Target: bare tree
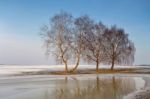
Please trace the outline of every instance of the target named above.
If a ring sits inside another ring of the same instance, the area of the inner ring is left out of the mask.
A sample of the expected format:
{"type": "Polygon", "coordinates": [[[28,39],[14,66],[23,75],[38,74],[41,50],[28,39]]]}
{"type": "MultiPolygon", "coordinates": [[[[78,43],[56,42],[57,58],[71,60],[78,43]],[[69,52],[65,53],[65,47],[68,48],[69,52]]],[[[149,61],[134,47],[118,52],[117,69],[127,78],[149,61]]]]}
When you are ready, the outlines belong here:
{"type": "Polygon", "coordinates": [[[45,44],[47,51],[46,50],[47,54],[48,55],[52,53],[57,57],[55,57],[57,61],[63,63],[65,66],[65,71],[68,72],[68,65],[71,59],[75,64],[72,70],[71,69],[72,72],[76,70],[79,65],[81,57],[83,56],[86,61],[91,62],[95,62],[96,64],[96,70],[98,71],[100,62],[101,63],[107,63],[112,65],[111,68],[112,69],[114,68],[114,64],[132,64],[134,60],[134,56],[135,50],[134,45],[128,38],[128,34],[125,33],[123,29],[120,29],[114,26],[110,29],[101,23],[96,23],[91,19],[87,16],[81,16],[76,19],[75,19],[69,14],[65,12],[61,12],[61,13],[55,15],[51,18],[50,23],[49,25],[45,25],[42,29],[42,34],[44,38],[45,44]]]}
{"type": "Polygon", "coordinates": [[[73,69],[70,71],[74,72],[77,68],[79,65],[81,58],[82,54],[84,51],[84,45],[82,37],[82,33],[79,29],[79,28],[75,26],[74,28],[74,32],[72,38],[72,44],[71,48],[72,46],[72,51],[73,57],[75,61],[75,65],[73,69]]]}
{"type": "Polygon", "coordinates": [[[103,37],[104,35],[105,42],[104,40],[105,46],[105,55],[108,57],[104,57],[107,59],[105,59],[107,63],[111,64],[111,70],[113,70],[114,66],[114,64],[132,64],[134,60],[134,56],[135,50],[134,44],[128,39],[128,34],[126,33],[125,32],[123,29],[120,29],[115,26],[114,26],[112,27],[110,28],[112,29],[107,29],[104,34],[103,37]]]}
{"type": "Polygon", "coordinates": [[[70,55],[71,50],[69,49],[71,49],[72,35],[72,25],[73,21],[72,20],[72,16],[69,14],[65,12],[60,12],[62,13],[57,14],[51,18],[50,23],[50,25],[44,26],[42,29],[42,35],[44,36],[45,44],[47,49],[47,53],[48,55],[52,53],[54,54],[52,55],[55,55],[58,62],[64,63],[65,67],[65,71],[68,72],[68,61],[71,56],[70,55]]]}
{"type": "Polygon", "coordinates": [[[98,72],[99,65],[101,61],[102,63],[103,57],[104,53],[103,55],[104,48],[103,41],[102,33],[103,34],[105,30],[105,26],[101,23],[97,24],[93,23],[95,22],[87,16],[82,16],[78,18],[77,18],[75,23],[79,29],[81,33],[82,42],[84,43],[85,53],[84,51],[84,56],[87,56],[84,58],[88,61],[92,62],[96,62],[96,69],[98,72]]]}
{"type": "Polygon", "coordinates": [[[44,26],[44,28],[42,30],[44,36],[46,48],[47,50],[47,54],[48,56],[51,52],[52,53],[56,56],[56,60],[59,62],[60,62],[64,63],[65,67],[65,71],[68,72],[69,72],[68,68],[69,60],[74,62],[75,64],[71,72],[75,71],[79,65],[82,53],[84,48],[83,47],[83,42],[81,37],[81,33],[79,29],[73,24],[75,24],[74,21],[73,17],[69,14],[65,12],[61,12],[60,14],[56,14],[55,16],[51,18],[50,25],[51,26],[44,26]]]}

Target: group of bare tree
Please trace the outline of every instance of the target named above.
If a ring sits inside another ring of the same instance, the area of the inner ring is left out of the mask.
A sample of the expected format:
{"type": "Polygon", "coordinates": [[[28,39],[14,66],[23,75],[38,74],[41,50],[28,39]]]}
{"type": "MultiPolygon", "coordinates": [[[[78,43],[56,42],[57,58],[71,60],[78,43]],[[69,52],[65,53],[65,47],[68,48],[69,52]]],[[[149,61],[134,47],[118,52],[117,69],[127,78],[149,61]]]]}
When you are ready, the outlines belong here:
{"type": "Polygon", "coordinates": [[[128,38],[128,34],[122,29],[115,26],[113,26],[110,28],[106,27],[105,25],[100,22],[96,22],[86,15],[75,18],[70,14],[65,12],[61,12],[57,14],[56,14],[51,18],[50,23],[49,25],[45,25],[42,29],[42,37],[44,37],[44,40],[47,51],[46,50],[47,54],[48,55],[52,54],[55,55],[57,61],[63,63],[65,66],[65,71],[67,72],[72,71],[72,72],[76,70],[79,65],[81,58],[88,62],[95,62],[96,64],[96,69],[98,72],[99,66],[99,64],[111,64],[111,68],[113,71],[114,65],[115,64],[132,64],[134,60],[134,56],[135,50],[134,44],[128,38]],[[73,61],[75,65],[74,66],[71,70],[68,69],[68,65],[70,61],[73,61]]]}

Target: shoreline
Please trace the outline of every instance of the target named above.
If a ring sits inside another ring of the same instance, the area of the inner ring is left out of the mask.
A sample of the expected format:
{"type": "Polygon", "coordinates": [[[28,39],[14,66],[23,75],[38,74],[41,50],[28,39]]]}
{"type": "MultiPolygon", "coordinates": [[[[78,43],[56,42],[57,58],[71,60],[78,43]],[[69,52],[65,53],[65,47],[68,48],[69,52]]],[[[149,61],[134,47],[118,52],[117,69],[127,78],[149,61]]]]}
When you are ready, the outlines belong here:
{"type": "Polygon", "coordinates": [[[116,69],[112,70],[108,69],[100,69],[97,71],[94,69],[79,69],[74,72],[69,72],[67,73],[61,70],[50,71],[49,69],[47,70],[31,72],[22,72],[19,74],[15,74],[16,76],[19,75],[19,76],[22,75],[73,75],[88,74],[150,74],[150,68],[142,68],[144,69],[140,68],[128,68],[124,69],[116,69]],[[147,71],[144,70],[146,69],[147,71]]]}
{"type": "Polygon", "coordinates": [[[76,71],[72,72],[70,72],[71,68],[69,68],[69,72],[67,73],[65,72],[64,67],[63,65],[53,66],[44,65],[36,66],[20,66],[10,65],[12,66],[7,65],[9,66],[0,66],[0,76],[18,76],[39,75],[73,75],[90,74],[145,74],[149,75],[150,73],[150,67],[148,66],[142,66],[144,67],[140,66],[141,67],[137,66],[115,66],[114,70],[110,70],[110,68],[105,66],[101,66],[98,71],[95,70],[95,66],[93,65],[80,65],[78,69],[76,71]]]}
{"type": "Polygon", "coordinates": [[[131,93],[124,97],[126,98],[123,99],[149,99],[150,95],[150,86],[149,88],[143,89],[140,90],[133,93],[131,93]]]}

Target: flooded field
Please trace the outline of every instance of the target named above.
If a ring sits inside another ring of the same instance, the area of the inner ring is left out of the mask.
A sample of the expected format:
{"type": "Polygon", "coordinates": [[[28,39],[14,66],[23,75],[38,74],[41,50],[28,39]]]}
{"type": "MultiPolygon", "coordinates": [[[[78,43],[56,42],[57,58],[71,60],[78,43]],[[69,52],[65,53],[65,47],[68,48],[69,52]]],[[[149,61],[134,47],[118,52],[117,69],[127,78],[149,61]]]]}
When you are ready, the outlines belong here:
{"type": "Polygon", "coordinates": [[[119,74],[113,75],[109,74],[103,75],[96,75],[93,74],[89,75],[83,75],[57,76],[43,76],[37,75],[37,76],[17,77],[9,77],[1,78],[0,81],[0,99],[124,99],[127,95],[139,90],[142,89],[150,87],[150,79],[149,75],[134,75],[136,74],[131,75],[119,74]]]}

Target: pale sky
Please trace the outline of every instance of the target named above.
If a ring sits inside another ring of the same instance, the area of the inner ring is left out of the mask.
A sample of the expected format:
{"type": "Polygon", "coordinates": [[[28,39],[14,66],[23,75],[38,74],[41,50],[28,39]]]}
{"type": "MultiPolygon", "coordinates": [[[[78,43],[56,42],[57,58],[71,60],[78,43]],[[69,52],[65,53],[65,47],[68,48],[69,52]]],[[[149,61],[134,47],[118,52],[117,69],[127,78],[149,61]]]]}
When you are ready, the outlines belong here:
{"type": "Polygon", "coordinates": [[[149,40],[150,34],[150,0],[0,0],[0,64],[22,64],[22,65],[26,64],[33,65],[50,64],[54,64],[54,62],[51,58],[47,60],[44,48],[42,48],[42,41],[39,35],[40,29],[43,24],[48,24],[49,20],[54,14],[58,13],[63,10],[69,12],[74,16],[78,16],[86,14],[97,21],[102,21],[105,25],[110,26],[115,24],[119,27],[124,28],[127,33],[129,33],[129,38],[134,42],[136,49],[135,64],[150,64],[150,38],[149,40]]]}

